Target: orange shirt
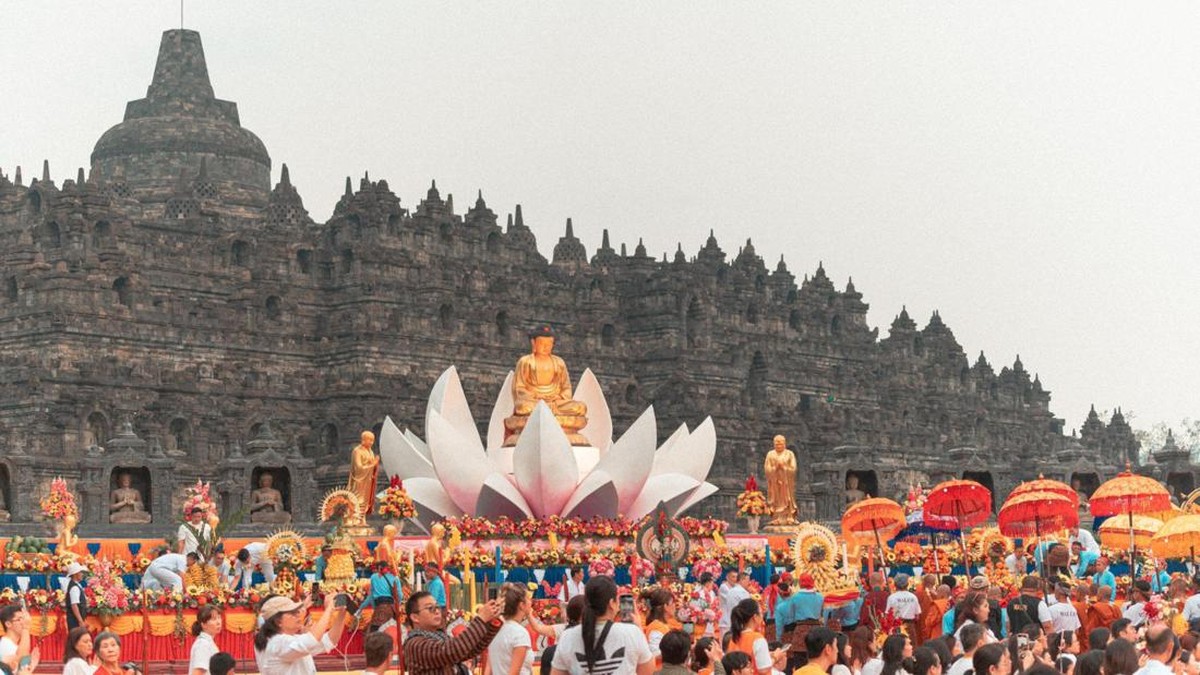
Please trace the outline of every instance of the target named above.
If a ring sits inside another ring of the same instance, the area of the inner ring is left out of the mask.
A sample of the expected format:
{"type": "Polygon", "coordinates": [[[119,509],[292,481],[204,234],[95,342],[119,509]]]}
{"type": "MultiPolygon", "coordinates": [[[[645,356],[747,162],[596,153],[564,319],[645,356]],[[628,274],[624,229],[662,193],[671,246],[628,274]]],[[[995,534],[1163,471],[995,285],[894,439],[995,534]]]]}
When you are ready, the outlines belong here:
{"type": "Polygon", "coordinates": [[[755,662],[754,642],[761,639],[765,640],[764,636],[760,633],[750,630],[746,630],[741,633],[739,638],[733,646],[735,651],[741,651],[750,656],[752,666],[757,670],[760,670],[755,662]]]}
{"type": "Polygon", "coordinates": [[[922,633],[925,640],[931,640],[940,637],[943,633],[942,628],[943,618],[950,605],[950,598],[934,599],[927,611],[923,612],[919,618],[922,625],[922,633]]]}
{"type": "Polygon", "coordinates": [[[1110,628],[1113,622],[1122,616],[1121,611],[1116,607],[1108,602],[1096,602],[1089,605],[1087,612],[1087,625],[1093,629],[1099,627],[1110,628]]]}

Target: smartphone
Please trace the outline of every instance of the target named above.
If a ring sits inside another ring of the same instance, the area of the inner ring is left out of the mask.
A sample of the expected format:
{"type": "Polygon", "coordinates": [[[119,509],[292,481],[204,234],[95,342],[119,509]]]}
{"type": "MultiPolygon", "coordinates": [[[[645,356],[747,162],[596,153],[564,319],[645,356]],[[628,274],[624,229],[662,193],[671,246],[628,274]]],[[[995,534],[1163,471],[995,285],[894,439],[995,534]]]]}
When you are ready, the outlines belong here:
{"type": "Polygon", "coordinates": [[[1018,633],[1016,637],[1016,643],[1019,650],[1024,650],[1029,648],[1029,638],[1026,634],[1022,633],[1018,633]]]}
{"type": "Polygon", "coordinates": [[[334,599],[334,606],[338,608],[343,608],[347,607],[349,602],[349,598],[348,594],[344,593],[338,593],[334,599]]]}
{"type": "Polygon", "coordinates": [[[496,600],[499,596],[499,587],[494,586],[489,588],[487,594],[487,598],[489,601],[496,600]]]}
{"type": "Polygon", "coordinates": [[[312,581],[310,585],[310,595],[314,598],[318,597],[320,592],[320,581],[312,581]]]}
{"type": "Polygon", "coordinates": [[[634,610],[634,596],[630,594],[624,594],[619,597],[619,613],[622,621],[628,621],[632,618],[634,610]]]}

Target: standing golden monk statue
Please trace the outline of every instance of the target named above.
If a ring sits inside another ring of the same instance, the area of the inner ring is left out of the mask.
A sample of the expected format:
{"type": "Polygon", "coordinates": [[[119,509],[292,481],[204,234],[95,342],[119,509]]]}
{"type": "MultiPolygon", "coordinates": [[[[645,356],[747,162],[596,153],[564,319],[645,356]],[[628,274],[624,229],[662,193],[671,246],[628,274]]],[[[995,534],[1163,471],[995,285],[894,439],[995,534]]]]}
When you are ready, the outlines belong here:
{"type": "Polygon", "coordinates": [[[767,499],[772,515],[771,525],[791,525],[798,524],[796,518],[798,509],[795,499],[795,486],[797,467],[795,454],[787,449],[785,436],[776,435],[773,440],[773,449],[768,453],[764,462],[764,472],[767,479],[768,494],[767,499]]]}
{"type": "Polygon", "coordinates": [[[519,358],[514,372],[512,388],[514,408],[513,415],[504,421],[506,433],[504,445],[509,446],[515,445],[538,401],[545,402],[568,437],[572,445],[591,445],[578,432],[587,425],[587,405],[574,399],[571,382],[568,370],[563,359],[552,353],[556,335],[550,326],[541,326],[530,333],[531,353],[519,358]]]}
{"type": "Polygon", "coordinates": [[[379,460],[372,450],[375,440],[375,435],[370,431],[362,431],[360,444],[351,450],[351,466],[347,489],[359,497],[362,508],[360,515],[365,517],[373,511],[379,460]]]}

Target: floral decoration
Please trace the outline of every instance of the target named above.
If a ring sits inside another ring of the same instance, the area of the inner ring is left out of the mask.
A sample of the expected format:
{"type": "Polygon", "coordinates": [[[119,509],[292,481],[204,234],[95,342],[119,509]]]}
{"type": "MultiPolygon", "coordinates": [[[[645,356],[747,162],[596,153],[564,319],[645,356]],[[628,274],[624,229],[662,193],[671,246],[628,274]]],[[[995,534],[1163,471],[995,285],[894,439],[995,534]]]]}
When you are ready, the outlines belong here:
{"type": "Polygon", "coordinates": [[[378,511],[379,515],[395,519],[413,518],[417,516],[417,511],[412,499],[405,490],[402,482],[398,476],[392,476],[388,487],[379,501],[378,511]]]}
{"type": "Polygon", "coordinates": [[[78,508],[74,496],[69,489],[63,477],[57,477],[52,480],[49,493],[40,503],[42,513],[49,518],[56,520],[63,520],[69,517],[78,519],[78,508]]]}
{"type": "Polygon", "coordinates": [[[770,508],[763,494],[758,488],[755,478],[751,476],[746,479],[744,491],[738,495],[736,502],[738,508],[737,515],[743,517],[762,516],[770,513],[770,508]]]}

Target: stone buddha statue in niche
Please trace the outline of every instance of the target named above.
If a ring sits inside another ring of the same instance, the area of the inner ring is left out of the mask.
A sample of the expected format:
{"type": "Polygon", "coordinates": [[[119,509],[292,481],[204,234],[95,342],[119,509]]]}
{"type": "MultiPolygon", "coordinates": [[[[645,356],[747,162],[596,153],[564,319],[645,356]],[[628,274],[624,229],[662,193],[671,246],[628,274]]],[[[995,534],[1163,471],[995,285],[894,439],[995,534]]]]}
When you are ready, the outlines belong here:
{"type": "Polygon", "coordinates": [[[274,478],[273,474],[264,472],[259,476],[259,487],[251,492],[250,519],[253,523],[288,524],[292,519],[292,514],[284,509],[284,504],[281,492],[273,487],[274,478]]]}
{"type": "Polygon", "coordinates": [[[572,445],[591,445],[579,432],[587,423],[587,405],[574,399],[569,373],[564,360],[552,353],[556,336],[550,326],[541,326],[530,333],[531,353],[521,357],[518,361],[514,372],[512,388],[514,411],[512,416],[505,419],[505,446],[515,445],[531,414],[539,401],[545,402],[568,437],[572,445]]]}
{"type": "Polygon", "coordinates": [[[110,514],[109,519],[111,523],[125,524],[126,523],[143,524],[152,522],[152,516],[145,508],[141,492],[132,486],[132,476],[128,473],[121,473],[118,478],[118,487],[112,491],[109,507],[110,514]]]}

